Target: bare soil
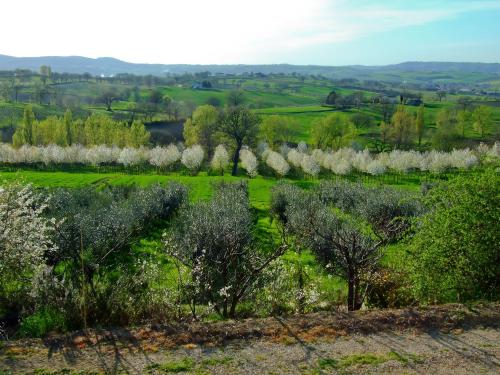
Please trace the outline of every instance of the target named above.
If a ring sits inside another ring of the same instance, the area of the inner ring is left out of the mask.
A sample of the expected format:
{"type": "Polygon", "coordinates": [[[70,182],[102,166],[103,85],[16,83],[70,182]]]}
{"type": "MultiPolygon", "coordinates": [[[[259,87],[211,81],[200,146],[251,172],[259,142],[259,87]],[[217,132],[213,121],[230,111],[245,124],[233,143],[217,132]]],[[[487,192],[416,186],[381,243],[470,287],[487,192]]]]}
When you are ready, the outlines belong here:
{"type": "Polygon", "coordinates": [[[45,338],[7,341],[0,342],[0,374],[21,373],[55,374],[122,373],[141,374],[145,373],[248,374],[358,374],[371,373],[428,374],[500,374],[500,302],[467,307],[463,305],[445,305],[423,308],[392,310],[369,310],[352,313],[342,312],[326,312],[279,318],[252,319],[207,323],[151,325],[128,329],[91,330],[64,335],[51,335],[45,338]]]}

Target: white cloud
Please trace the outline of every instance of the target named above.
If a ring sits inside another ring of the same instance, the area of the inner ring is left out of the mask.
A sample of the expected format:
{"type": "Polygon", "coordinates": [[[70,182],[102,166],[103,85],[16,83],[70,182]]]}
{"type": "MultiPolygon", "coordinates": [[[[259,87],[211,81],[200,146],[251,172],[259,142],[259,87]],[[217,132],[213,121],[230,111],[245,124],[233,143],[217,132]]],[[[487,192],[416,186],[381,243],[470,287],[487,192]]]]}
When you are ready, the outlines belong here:
{"type": "Polygon", "coordinates": [[[331,44],[353,40],[377,32],[382,32],[409,26],[418,25],[456,16],[464,12],[490,8],[500,8],[499,1],[454,1],[451,7],[449,2],[419,2],[413,9],[402,8],[389,1],[378,5],[365,1],[327,0],[254,0],[250,2],[237,0],[141,0],[88,0],[84,1],[52,0],[19,0],[2,2],[1,38],[0,53],[26,56],[59,55],[112,56],[135,62],[182,63],[245,63],[268,62],[283,52],[292,53],[306,46],[331,44]]]}

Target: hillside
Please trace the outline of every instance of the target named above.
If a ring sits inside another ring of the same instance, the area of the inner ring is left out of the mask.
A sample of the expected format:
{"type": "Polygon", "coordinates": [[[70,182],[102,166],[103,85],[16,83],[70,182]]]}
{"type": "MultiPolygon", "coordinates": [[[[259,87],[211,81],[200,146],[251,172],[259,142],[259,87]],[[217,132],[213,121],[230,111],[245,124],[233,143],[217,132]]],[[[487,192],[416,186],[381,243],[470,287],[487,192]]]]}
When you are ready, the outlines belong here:
{"type": "MultiPolygon", "coordinates": [[[[429,80],[433,79],[432,74],[441,73],[477,73],[479,78],[495,78],[491,76],[500,76],[500,63],[441,62],[406,62],[399,64],[383,66],[365,66],[361,65],[341,66],[297,65],[283,64],[261,65],[200,65],[178,64],[143,64],[131,63],[110,57],[92,58],[77,56],[16,57],[4,55],[0,55],[0,70],[26,69],[37,70],[43,65],[50,65],[53,71],[63,73],[88,73],[108,76],[120,73],[163,75],[167,73],[176,74],[204,72],[228,74],[243,74],[248,73],[277,74],[281,73],[288,74],[294,73],[308,75],[322,75],[329,78],[342,79],[347,78],[397,80],[405,79],[414,80],[412,79],[422,80],[422,77],[402,76],[396,78],[394,75],[400,75],[406,73],[414,73],[429,74],[429,80]]],[[[452,76],[455,80],[460,81],[460,77],[452,76]]]]}

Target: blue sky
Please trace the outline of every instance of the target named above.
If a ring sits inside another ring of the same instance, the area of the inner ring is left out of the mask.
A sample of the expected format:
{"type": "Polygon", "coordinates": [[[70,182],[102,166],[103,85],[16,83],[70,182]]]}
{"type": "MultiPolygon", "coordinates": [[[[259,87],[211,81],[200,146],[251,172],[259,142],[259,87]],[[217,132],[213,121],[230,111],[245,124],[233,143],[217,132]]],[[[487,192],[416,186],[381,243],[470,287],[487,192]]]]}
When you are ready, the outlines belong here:
{"type": "Polygon", "coordinates": [[[377,65],[411,61],[467,61],[500,62],[500,0],[391,0],[381,1],[359,0],[142,0],[15,0],[7,0],[2,3],[2,12],[0,53],[18,56],[65,55],[81,55],[91,57],[110,56],[133,62],[160,63],[222,64],[243,63],[251,64],[280,63],[329,65],[343,65],[352,64],[377,65]]]}

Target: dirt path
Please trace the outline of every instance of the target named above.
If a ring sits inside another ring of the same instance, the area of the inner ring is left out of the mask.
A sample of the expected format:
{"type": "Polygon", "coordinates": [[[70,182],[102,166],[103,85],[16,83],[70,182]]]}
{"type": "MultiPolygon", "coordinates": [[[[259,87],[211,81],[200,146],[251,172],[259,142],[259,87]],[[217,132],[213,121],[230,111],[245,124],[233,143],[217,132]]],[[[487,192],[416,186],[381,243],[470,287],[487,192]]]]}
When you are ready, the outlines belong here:
{"type": "Polygon", "coordinates": [[[274,318],[204,324],[144,327],[132,330],[91,331],[86,336],[78,333],[68,336],[56,336],[43,340],[23,340],[0,343],[0,373],[76,374],[97,373],[151,373],[155,374],[179,372],[199,374],[338,374],[379,373],[420,374],[500,374],[500,305],[490,305],[471,310],[459,305],[449,305],[429,309],[362,312],[355,314],[332,313],[312,314],[281,319],[274,318]]]}

